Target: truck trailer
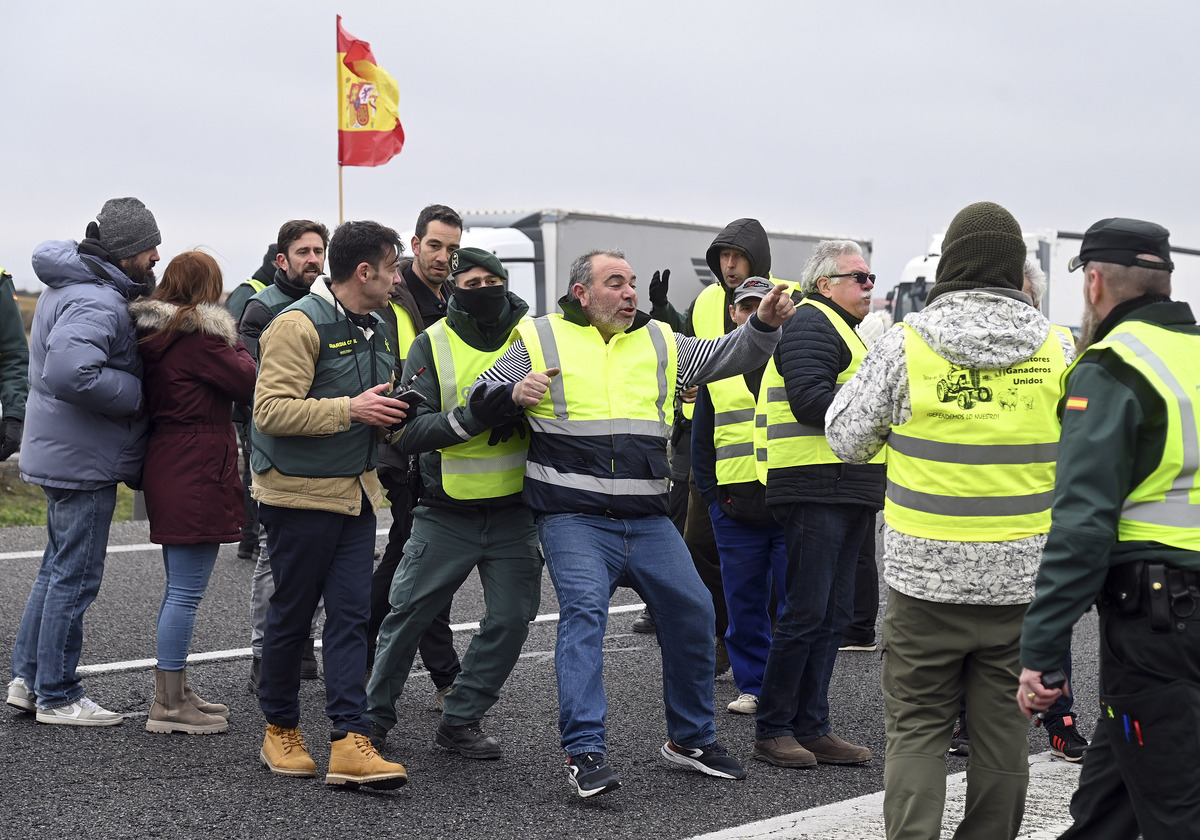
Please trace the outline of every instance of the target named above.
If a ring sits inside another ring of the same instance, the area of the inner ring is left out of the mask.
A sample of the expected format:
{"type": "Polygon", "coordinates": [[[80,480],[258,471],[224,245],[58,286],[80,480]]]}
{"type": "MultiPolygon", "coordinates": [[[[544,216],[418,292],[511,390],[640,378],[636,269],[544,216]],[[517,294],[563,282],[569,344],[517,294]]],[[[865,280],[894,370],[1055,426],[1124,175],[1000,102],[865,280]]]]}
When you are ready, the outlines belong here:
{"type": "MultiPolygon", "coordinates": [[[[461,245],[486,249],[498,255],[510,273],[510,289],[529,303],[533,315],[556,312],[558,299],[569,292],[569,265],[582,254],[594,249],[616,249],[624,252],[639,281],[639,309],[649,311],[648,290],[650,278],[656,270],[671,269],[669,299],[682,313],[704,287],[718,281],[706,264],[705,253],[724,225],[695,223],[554,209],[508,212],[463,212],[464,229],[461,245]]],[[[852,239],[860,244],[869,262],[873,241],[859,236],[838,236],[768,230],[774,278],[797,280],[816,243],[825,239],[852,239]]]]}

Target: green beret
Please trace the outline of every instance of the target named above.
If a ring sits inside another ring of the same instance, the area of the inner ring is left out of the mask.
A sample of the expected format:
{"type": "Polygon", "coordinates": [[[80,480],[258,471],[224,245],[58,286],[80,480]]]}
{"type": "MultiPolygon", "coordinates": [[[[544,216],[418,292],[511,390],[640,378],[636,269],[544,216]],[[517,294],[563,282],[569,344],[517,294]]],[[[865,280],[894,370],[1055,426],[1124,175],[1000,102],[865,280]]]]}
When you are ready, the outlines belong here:
{"type": "Polygon", "coordinates": [[[455,276],[477,266],[483,268],[492,275],[500,278],[507,283],[508,279],[508,273],[494,253],[482,249],[470,247],[463,247],[454,251],[450,258],[450,274],[455,276]]]}

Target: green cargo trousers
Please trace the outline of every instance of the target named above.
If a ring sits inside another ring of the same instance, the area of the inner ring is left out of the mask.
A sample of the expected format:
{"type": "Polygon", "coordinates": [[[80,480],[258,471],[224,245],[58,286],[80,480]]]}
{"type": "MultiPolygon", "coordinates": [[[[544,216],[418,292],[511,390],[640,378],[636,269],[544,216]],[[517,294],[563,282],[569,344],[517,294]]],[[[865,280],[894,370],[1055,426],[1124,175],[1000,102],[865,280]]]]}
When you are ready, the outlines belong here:
{"type": "Polygon", "coordinates": [[[945,802],[947,766],[944,759],[964,691],[971,739],[965,815],[953,837],[977,840],[1011,840],[1019,833],[1028,782],[1029,722],[1017,705],[1020,635],[1027,604],[996,606],[939,603],[913,598],[890,588],[882,633],[884,651],[882,673],[886,731],[884,814],[887,840],[938,840],[945,802]]]}
{"type": "Polygon", "coordinates": [[[420,506],[415,509],[413,528],[391,586],[389,598],[391,609],[381,625],[373,672],[367,686],[368,715],[375,724],[391,729],[398,721],[394,703],[404,689],[421,635],[474,569],[478,567],[485,603],[484,617],[462,660],[462,669],[444,703],[443,720],[454,727],[477,722],[498,701],[500,689],[514,667],[540,603],[542,566],[536,527],[529,509],[518,504],[499,508],[480,507],[468,512],[420,506]]]}

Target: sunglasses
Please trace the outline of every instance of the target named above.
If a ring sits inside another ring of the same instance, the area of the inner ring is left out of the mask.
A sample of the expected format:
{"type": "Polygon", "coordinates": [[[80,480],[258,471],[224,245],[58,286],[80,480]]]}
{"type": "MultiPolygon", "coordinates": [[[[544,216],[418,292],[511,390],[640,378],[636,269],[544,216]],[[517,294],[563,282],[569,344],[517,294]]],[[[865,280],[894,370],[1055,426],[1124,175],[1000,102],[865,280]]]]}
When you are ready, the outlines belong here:
{"type": "Polygon", "coordinates": [[[853,277],[858,285],[864,285],[869,281],[874,284],[877,275],[860,272],[853,272],[840,274],[826,275],[830,279],[848,277],[853,277]]]}

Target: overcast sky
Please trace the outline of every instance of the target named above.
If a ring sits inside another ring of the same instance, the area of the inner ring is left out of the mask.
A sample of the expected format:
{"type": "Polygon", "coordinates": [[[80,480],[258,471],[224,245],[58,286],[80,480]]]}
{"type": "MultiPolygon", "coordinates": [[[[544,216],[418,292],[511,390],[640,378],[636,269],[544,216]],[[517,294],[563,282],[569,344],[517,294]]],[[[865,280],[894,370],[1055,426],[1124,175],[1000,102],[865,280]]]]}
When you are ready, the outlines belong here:
{"type": "MultiPolygon", "coordinates": [[[[287,2],[5,2],[0,12],[0,198],[0,261],[21,288],[39,288],[30,268],[31,249],[43,239],[79,239],[107,197],[135,195],[153,210],[163,235],[162,258],[199,245],[216,253],[231,287],[254,271],[282,221],[301,216],[337,224],[335,15],[350,33],[371,43],[376,60],[398,80],[407,146],[385,167],[344,169],[346,218],[374,218],[404,231],[426,203],[446,203],[461,211],[562,208],[722,224],[740,216],[756,216],[769,229],[873,238],[873,268],[885,289],[962,206],[976,200],[998,201],[1025,227],[1081,231],[1100,217],[1127,214],[1167,225],[1174,244],[1200,249],[1200,5],[1194,1],[878,2],[594,0],[425,3],[294,0],[287,2]]],[[[776,275],[796,279],[801,267],[776,265],[776,275]]],[[[633,266],[644,277],[657,267],[633,266]]]]}

